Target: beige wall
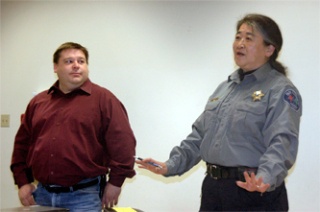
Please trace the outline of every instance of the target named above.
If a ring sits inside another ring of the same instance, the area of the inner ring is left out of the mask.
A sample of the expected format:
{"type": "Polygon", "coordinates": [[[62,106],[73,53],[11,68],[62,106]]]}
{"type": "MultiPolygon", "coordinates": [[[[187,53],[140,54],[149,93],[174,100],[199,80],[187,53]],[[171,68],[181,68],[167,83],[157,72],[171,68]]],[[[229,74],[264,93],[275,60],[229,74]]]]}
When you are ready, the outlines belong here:
{"type": "MultiPolygon", "coordinates": [[[[235,67],[233,62],[231,45],[234,37],[236,21],[249,11],[266,14],[276,20],[282,29],[284,40],[284,45],[280,60],[289,67],[290,77],[299,89],[303,97],[304,108],[301,126],[300,146],[298,160],[287,181],[291,211],[319,211],[319,104],[319,1],[260,1],[160,1],[156,2],[136,1],[1,1],[1,114],[10,114],[11,122],[9,128],[1,128],[1,208],[17,206],[19,202],[9,167],[14,137],[18,127],[20,116],[33,94],[49,87],[56,79],[51,61],[54,50],[65,41],[79,42],[88,48],[90,53],[90,74],[91,80],[110,89],[119,97],[127,108],[132,126],[138,141],[137,154],[142,157],[153,157],[160,160],[166,160],[172,147],[179,144],[189,133],[193,122],[202,111],[207,99],[221,81],[226,79],[235,67]]],[[[134,179],[128,180],[123,189],[119,205],[136,207],[146,211],[158,212],[197,211],[200,204],[200,189],[205,170],[202,163],[181,177],[165,178],[137,169],[137,175],[134,179]]]]}

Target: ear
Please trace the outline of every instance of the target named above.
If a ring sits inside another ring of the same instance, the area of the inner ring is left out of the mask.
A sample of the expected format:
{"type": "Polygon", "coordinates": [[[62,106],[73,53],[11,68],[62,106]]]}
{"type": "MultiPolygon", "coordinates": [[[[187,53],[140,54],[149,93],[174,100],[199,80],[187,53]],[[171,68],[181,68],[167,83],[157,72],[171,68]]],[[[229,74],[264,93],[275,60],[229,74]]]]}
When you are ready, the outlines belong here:
{"type": "Polygon", "coordinates": [[[58,73],[57,72],[58,67],[56,63],[54,63],[54,73],[58,73]]]}
{"type": "Polygon", "coordinates": [[[274,46],[270,44],[271,45],[266,46],[266,50],[265,53],[267,57],[271,57],[271,56],[274,52],[275,51],[275,47],[274,46]]]}

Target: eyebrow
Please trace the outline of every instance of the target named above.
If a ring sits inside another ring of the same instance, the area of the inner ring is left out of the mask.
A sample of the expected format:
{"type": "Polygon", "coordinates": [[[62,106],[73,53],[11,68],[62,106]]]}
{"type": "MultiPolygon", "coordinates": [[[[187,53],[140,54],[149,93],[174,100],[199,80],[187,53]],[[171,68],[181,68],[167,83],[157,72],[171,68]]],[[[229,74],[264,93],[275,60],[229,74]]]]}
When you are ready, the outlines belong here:
{"type": "MultiPolygon", "coordinates": [[[[245,33],[246,35],[255,36],[255,34],[251,32],[247,32],[245,33]]],[[[242,31],[237,31],[236,35],[237,33],[237,35],[242,33],[242,31]]]]}
{"type": "Polygon", "coordinates": [[[84,59],[85,61],[85,57],[74,57],[76,58],[72,57],[68,57],[64,58],[61,59],[65,60],[76,59],[84,59]]]}

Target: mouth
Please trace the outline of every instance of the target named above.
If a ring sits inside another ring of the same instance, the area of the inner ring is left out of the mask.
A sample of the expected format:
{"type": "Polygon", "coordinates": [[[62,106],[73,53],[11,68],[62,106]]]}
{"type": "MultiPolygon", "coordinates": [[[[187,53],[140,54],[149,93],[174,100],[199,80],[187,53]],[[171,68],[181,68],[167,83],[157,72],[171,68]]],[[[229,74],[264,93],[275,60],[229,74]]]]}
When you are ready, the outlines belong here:
{"type": "Polygon", "coordinates": [[[246,55],[242,52],[236,52],[236,55],[239,56],[244,56],[246,55]]]}
{"type": "Polygon", "coordinates": [[[82,75],[79,73],[71,73],[71,76],[77,77],[82,75]]]}

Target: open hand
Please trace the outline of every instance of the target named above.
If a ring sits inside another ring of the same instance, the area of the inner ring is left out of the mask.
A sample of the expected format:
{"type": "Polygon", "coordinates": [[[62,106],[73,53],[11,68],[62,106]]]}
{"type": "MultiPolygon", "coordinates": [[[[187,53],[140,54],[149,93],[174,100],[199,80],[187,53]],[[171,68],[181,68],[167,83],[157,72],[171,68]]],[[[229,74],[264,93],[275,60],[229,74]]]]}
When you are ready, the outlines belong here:
{"type": "Polygon", "coordinates": [[[163,175],[167,173],[167,167],[165,163],[157,161],[151,158],[145,158],[147,159],[137,160],[136,159],[136,163],[139,164],[138,168],[146,169],[154,173],[163,175]],[[156,164],[160,166],[155,166],[151,164],[156,164]]]}
{"type": "Polygon", "coordinates": [[[254,191],[262,193],[266,192],[266,191],[270,186],[270,184],[264,184],[263,181],[262,177],[258,178],[260,179],[256,179],[256,177],[254,173],[251,173],[250,177],[249,174],[246,172],[244,172],[245,182],[239,181],[236,182],[237,185],[242,188],[250,192],[254,192],[254,191]]]}

